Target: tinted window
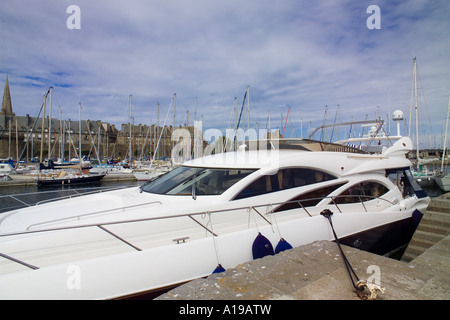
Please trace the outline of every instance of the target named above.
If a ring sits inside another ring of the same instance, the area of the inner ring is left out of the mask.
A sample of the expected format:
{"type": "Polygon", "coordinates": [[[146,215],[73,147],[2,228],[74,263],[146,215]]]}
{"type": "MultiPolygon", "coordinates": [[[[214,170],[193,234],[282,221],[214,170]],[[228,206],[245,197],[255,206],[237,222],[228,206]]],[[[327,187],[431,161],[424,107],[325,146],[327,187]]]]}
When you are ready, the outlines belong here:
{"type": "Polygon", "coordinates": [[[235,183],[254,171],[255,170],[227,169],[195,168],[181,166],[147,184],[142,187],[142,191],[159,194],[182,195],[191,195],[194,187],[196,195],[217,195],[221,194],[235,183]]]}
{"type": "Polygon", "coordinates": [[[336,178],[336,177],[321,171],[303,168],[290,168],[281,170],[277,173],[277,177],[280,183],[281,189],[285,189],[297,187],[331,180],[336,178]]]}
{"type": "Polygon", "coordinates": [[[146,192],[160,194],[164,194],[172,189],[176,186],[185,181],[191,177],[201,172],[201,168],[195,168],[185,167],[181,166],[169,172],[146,184],[142,186],[142,190],[146,192]]]}
{"type": "Polygon", "coordinates": [[[353,186],[347,189],[338,196],[339,197],[334,198],[334,202],[338,204],[350,203],[354,203],[364,201],[368,201],[381,196],[389,191],[389,189],[383,185],[376,182],[372,182],[363,182],[353,186]]]}
{"type": "Polygon", "coordinates": [[[336,177],[321,171],[303,168],[286,168],[278,171],[276,174],[263,176],[258,179],[245,188],[242,192],[235,197],[235,200],[264,194],[271,192],[303,186],[317,183],[334,179],[336,179],[336,177]]]}
{"type": "Polygon", "coordinates": [[[309,207],[317,205],[321,201],[331,193],[336,190],[340,187],[346,183],[340,183],[340,184],[329,186],[308,192],[302,194],[275,209],[274,212],[277,212],[305,207],[309,207]]]}

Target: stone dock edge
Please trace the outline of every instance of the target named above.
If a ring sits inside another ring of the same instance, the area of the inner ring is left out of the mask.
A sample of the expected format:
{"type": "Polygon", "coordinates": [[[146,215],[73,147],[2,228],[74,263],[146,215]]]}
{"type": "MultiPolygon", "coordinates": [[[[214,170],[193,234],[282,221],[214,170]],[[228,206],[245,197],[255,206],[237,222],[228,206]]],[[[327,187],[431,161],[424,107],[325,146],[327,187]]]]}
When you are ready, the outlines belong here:
{"type": "MultiPolygon", "coordinates": [[[[330,241],[318,241],[282,252],[274,256],[269,256],[241,264],[222,273],[214,274],[206,278],[197,279],[180,286],[156,298],[155,300],[361,300],[353,286],[337,244],[330,241]]],[[[376,280],[385,289],[384,293],[379,292],[374,300],[446,300],[450,298],[450,236],[447,236],[409,263],[370,253],[346,246],[342,246],[344,253],[360,280],[376,280]]]]}

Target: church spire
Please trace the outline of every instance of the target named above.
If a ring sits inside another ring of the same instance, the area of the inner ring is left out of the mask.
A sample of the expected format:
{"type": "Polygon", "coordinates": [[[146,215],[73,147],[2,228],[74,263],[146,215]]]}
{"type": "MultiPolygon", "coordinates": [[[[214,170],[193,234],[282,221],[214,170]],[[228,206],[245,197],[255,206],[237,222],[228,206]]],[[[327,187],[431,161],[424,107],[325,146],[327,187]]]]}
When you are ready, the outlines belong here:
{"type": "Polygon", "coordinates": [[[15,115],[12,110],[12,106],[11,99],[9,84],[8,77],[7,75],[5,84],[3,97],[1,110],[0,113],[1,113],[7,116],[15,116],[15,115]]]}

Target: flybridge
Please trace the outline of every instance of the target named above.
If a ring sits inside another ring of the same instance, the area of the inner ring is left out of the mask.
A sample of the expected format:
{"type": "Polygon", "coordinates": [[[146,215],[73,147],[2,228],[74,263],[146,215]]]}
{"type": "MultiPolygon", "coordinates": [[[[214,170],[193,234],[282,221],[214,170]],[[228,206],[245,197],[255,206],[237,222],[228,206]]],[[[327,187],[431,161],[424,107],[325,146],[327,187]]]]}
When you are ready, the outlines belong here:
{"type": "Polygon", "coordinates": [[[246,149],[252,150],[252,146],[258,146],[257,150],[261,150],[265,146],[264,150],[290,150],[313,151],[343,152],[350,153],[360,153],[365,154],[366,152],[360,149],[350,146],[343,145],[334,143],[315,140],[307,139],[270,139],[266,140],[263,140],[246,142],[246,149]]]}

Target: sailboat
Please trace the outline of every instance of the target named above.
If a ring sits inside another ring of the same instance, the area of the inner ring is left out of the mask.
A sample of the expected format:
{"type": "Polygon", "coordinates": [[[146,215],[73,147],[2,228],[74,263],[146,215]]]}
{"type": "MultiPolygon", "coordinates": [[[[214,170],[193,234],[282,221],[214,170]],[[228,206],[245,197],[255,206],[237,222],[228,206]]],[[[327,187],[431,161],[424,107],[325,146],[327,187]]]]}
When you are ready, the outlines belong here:
{"type": "Polygon", "coordinates": [[[427,164],[435,160],[433,159],[424,159],[420,158],[419,145],[419,125],[418,102],[418,97],[417,64],[417,60],[415,56],[413,59],[413,78],[411,95],[411,99],[409,128],[409,132],[408,136],[412,137],[411,136],[411,120],[413,112],[412,110],[414,101],[415,116],[416,138],[416,162],[415,167],[412,167],[412,173],[415,179],[420,186],[430,186],[434,184],[436,173],[434,170],[428,170],[427,164]]]}
{"type": "MultiPolygon", "coordinates": [[[[46,172],[42,171],[43,167],[41,166],[41,171],[36,181],[38,187],[47,186],[62,185],[66,185],[86,183],[97,182],[101,180],[106,175],[105,173],[93,174],[86,171],[82,171],[81,141],[81,102],[79,105],[79,119],[80,117],[79,126],[79,158],[78,156],[79,162],[78,169],[74,171],[58,170],[53,171],[53,163],[49,158],[49,162],[51,166],[50,171],[46,172]]],[[[43,140],[41,143],[41,160],[42,158],[42,150],[43,140]]],[[[49,137],[49,151],[50,149],[50,139],[49,137]]],[[[45,107],[45,101],[44,103],[44,109],[45,107]]]]}
{"type": "MultiPolygon", "coordinates": [[[[174,128],[175,126],[175,119],[176,97],[176,92],[174,94],[168,109],[159,138],[155,147],[155,151],[149,165],[146,165],[141,162],[134,168],[133,173],[137,181],[149,181],[154,179],[161,175],[165,174],[173,167],[173,163],[168,161],[156,161],[156,156],[158,152],[166,123],[171,109],[173,104],[174,112],[174,128]]],[[[158,127],[159,125],[159,102],[158,104],[158,127]]]]}
{"type": "Polygon", "coordinates": [[[446,123],[445,135],[444,142],[442,159],[441,166],[441,171],[436,175],[435,180],[440,189],[441,189],[445,192],[449,192],[450,190],[450,173],[444,171],[444,164],[446,156],[447,133],[448,131],[448,124],[450,113],[450,98],[449,100],[448,109],[446,123]]]}

